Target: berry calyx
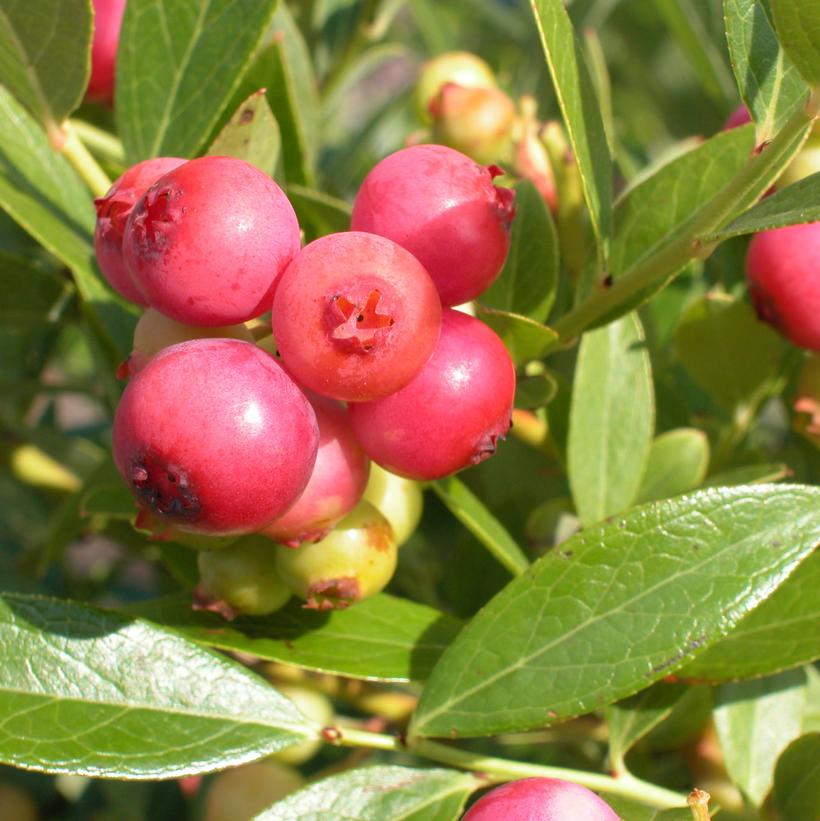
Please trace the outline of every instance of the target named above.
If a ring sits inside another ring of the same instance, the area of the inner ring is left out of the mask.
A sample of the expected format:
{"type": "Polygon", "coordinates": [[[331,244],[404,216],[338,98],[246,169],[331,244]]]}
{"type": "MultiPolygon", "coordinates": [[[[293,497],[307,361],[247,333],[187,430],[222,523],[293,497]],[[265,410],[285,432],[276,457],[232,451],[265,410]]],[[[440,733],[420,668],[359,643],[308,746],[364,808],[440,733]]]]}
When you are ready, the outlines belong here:
{"type": "Polygon", "coordinates": [[[495,452],[498,440],[505,436],[510,426],[515,387],[514,366],[504,345],[494,332],[483,323],[458,311],[447,309],[442,314],[441,336],[433,354],[417,376],[401,390],[380,400],[350,406],[348,410],[354,431],[371,459],[394,473],[411,479],[430,480],[442,477],[484,460],[495,452]]]}
{"type": "Polygon", "coordinates": [[[351,224],[352,230],[370,232],[396,242],[416,257],[432,277],[444,305],[450,306],[469,301],[483,292],[501,272],[509,248],[511,223],[515,212],[513,190],[493,185],[493,178],[503,172],[494,166],[484,167],[454,149],[439,145],[418,145],[398,151],[381,161],[368,173],[355,199],[351,224]]]}
{"type": "Polygon", "coordinates": [[[529,778],[507,783],[490,791],[469,808],[461,821],[571,821],[619,821],[619,817],[606,802],[593,792],[585,787],[565,780],[549,778],[529,778]]]}
{"type": "Polygon", "coordinates": [[[128,384],[116,411],[113,432],[114,456],[117,467],[138,503],[172,527],[196,533],[231,535],[258,531],[294,503],[306,485],[315,460],[319,434],[313,410],[297,386],[273,358],[250,343],[226,339],[200,339],[172,346],[158,353],[128,384]]]}
{"type": "Polygon", "coordinates": [[[151,185],[162,176],[185,162],[182,158],[162,157],[141,162],[131,167],[118,178],[104,197],[95,200],[97,219],[95,230],[95,248],[98,264],[108,283],[127,300],[143,306],[147,304],[144,297],[132,279],[123,258],[123,237],[128,218],[135,205],[151,185]]]}
{"type": "Polygon", "coordinates": [[[294,548],[307,541],[319,541],[360,501],[368,479],[370,462],[352,431],[348,417],[343,407],[335,401],[312,394],[309,399],[316,415],[319,431],[319,443],[315,465],[307,486],[294,505],[284,514],[261,531],[267,537],[281,544],[294,548]]]}
{"type": "Polygon", "coordinates": [[[820,350],[820,222],[801,224],[760,232],[754,236],[749,246],[746,262],[746,272],[748,288],[759,317],[776,328],[795,345],[815,351],[820,350]]]}
{"type": "Polygon", "coordinates": [[[299,226],[291,204],[277,184],[254,166],[236,158],[208,156],[189,161],[157,180],[137,204],[128,219],[123,242],[124,258],[135,283],[150,306],[178,321],[189,325],[220,326],[244,322],[269,310],[278,277],[300,248],[299,226]]]}
{"type": "Polygon", "coordinates": [[[380,512],[367,502],[360,502],[322,541],[304,544],[295,550],[282,547],[276,547],[276,568],[280,576],[296,595],[305,600],[305,607],[318,610],[343,609],[356,602],[380,592],[391,579],[396,567],[397,548],[390,524],[380,512]]]}
{"type": "Polygon", "coordinates": [[[330,234],[307,245],[287,268],[278,285],[272,309],[273,335],[285,366],[301,384],[322,395],[347,401],[366,401],[393,393],[409,381],[429,358],[438,337],[441,309],[436,288],[425,270],[414,257],[389,239],[360,232],[330,234]]]}
{"type": "Polygon", "coordinates": [[[240,614],[255,615],[265,615],[281,609],[291,597],[291,591],[276,574],[274,549],[268,540],[260,537],[245,537],[223,550],[203,551],[198,554],[198,566],[200,574],[200,582],[195,592],[197,608],[215,610],[230,619],[240,614]]]}

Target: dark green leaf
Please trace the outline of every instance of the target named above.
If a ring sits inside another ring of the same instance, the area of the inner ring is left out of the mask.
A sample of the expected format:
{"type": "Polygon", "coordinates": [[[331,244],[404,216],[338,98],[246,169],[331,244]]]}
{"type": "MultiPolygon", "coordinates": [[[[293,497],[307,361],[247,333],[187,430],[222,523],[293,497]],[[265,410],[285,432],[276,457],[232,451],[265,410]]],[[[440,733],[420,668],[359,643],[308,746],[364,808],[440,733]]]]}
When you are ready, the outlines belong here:
{"type": "Polygon", "coordinates": [[[800,735],[803,712],[806,700],[806,674],[800,669],[785,672],[772,677],[746,682],[724,684],[716,689],[714,720],[727,771],[731,779],[756,806],[760,806],[773,786],[775,764],[782,751],[800,735]]]}
{"type": "Polygon", "coordinates": [[[678,354],[687,370],[698,384],[729,412],[737,408],[753,408],[778,376],[787,347],[782,338],[768,325],[759,321],[751,305],[719,293],[708,295],[688,309],[678,326],[676,338],[678,354]]]}
{"type": "Polygon", "coordinates": [[[807,89],[795,67],[780,46],[764,5],[760,0],[723,0],[726,25],[726,35],[734,73],[741,97],[757,126],[758,137],[761,142],[770,138],[783,126],[795,107],[806,95],[807,89]]]}
{"type": "Polygon", "coordinates": [[[769,0],[778,36],[786,52],[809,85],[816,87],[820,86],[820,7],[815,0],[769,0]]]}
{"type": "Polygon", "coordinates": [[[812,661],[820,656],[820,597],[816,594],[820,587],[820,553],[815,553],[804,560],[797,569],[777,590],[746,617],[727,637],[708,649],[680,672],[681,677],[709,681],[720,681],[769,675],[812,661]]]}
{"type": "Polygon", "coordinates": [[[11,255],[0,251],[0,291],[3,295],[3,301],[0,307],[0,321],[10,324],[31,323],[47,323],[59,321],[74,292],[74,287],[70,280],[35,260],[11,255]]]}
{"type": "Polygon", "coordinates": [[[721,230],[703,238],[705,242],[722,241],[731,237],[791,225],[820,221],[820,173],[815,173],[769,196],[721,230]]]}
{"type": "Polygon", "coordinates": [[[117,123],[129,161],[133,162],[155,156],[193,156],[201,148],[235,88],[275,9],[276,0],[211,0],[195,3],[170,0],[129,0],[123,20],[117,64],[117,123]]]}
{"type": "Polygon", "coordinates": [[[640,739],[671,714],[674,707],[687,692],[689,688],[681,684],[669,684],[661,682],[629,698],[611,705],[606,712],[609,733],[610,759],[611,764],[616,771],[624,771],[623,758],[627,751],[640,739]]]}
{"type": "Polygon", "coordinates": [[[641,325],[636,315],[632,314],[583,336],[573,386],[568,446],[568,469],[570,485],[578,514],[583,524],[589,525],[627,508],[636,498],[649,454],[654,430],[654,398],[650,360],[641,325]]]}
{"type": "Polygon", "coordinates": [[[524,553],[503,526],[462,481],[454,475],[446,478],[432,482],[430,486],[450,511],[488,550],[507,570],[514,574],[519,574],[525,571],[529,563],[524,553]]]}
{"type": "Polygon", "coordinates": [[[820,490],[801,486],[756,486],[698,492],[689,496],[645,506],[585,530],[563,543],[560,553],[546,555],[509,584],[476,615],[442,657],[428,680],[410,731],[425,736],[476,736],[531,729],[584,713],[626,697],[678,669],[705,647],[717,641],[787,578],[820,540],[820,490]]]}
{"type": "Polygon", "coordinates": [[[500,276],[481,297],[481,302],[486,306],[522,315],[538,322],[545,321],[554,302],[559,270],[558,241],[550,212],[535,186],[530,181],[523,181],[516,188],[516,215],[513,222],[510,251],[500,276]]]}
{"type": "Polygon", "coordinates": [[[217,769],[262,757],[301,740],[316,731],[288,700],[245,668],[145,622],[128,620],[107,612],[66,601],[6,593],[0,600],[0,627],[4,657],[0,670],[0,759],[5,763],[37,770],[131,779],[171,777],[217,769]]]}
{"type": "Polygon", "coordinates": [[[562,0],[533,0],[532,6],[541,41],[558,100],[580,172],[584,195],[598,243],[600,262],[605,270],[612,232],[612,168],[605,130],[595,91],[581,46],[576,36],[562,0]]]}
{"type": "Polygon", "coordinates": [[[788,821],[816,821],[818,807],[820,807],[820,733],[811,733],[802,737],[789,746],[777,762],[775,774],[774,802],[781,818],[788,821]]]}
{"type": "Polygon", "coordinates": [[[207,153],[211,155],[232,156],[246,161],[254,165],[268,175],[273,177],[279,158],[281,140],[277,123],[266,100],[264,88],[254,93],[243,102],[210,146],[207,153]]]}
{"type": "Polygon", "coordinates": [[[9,90],[20,100],[51,133],[81,102],[89,77],[92,28],[91,4],[86,0],[39,0],[35,3],[18,0],[4,0],[0,12],[0,77],[9,90]]]}
{"type": "Polygon", "coordinates": [[[95,215],[90,195],[62,155],[52,151],[42,130],[0,85],[0,206],[27,232],[71,269],[89,321],[110,356],[110,372],[130,351],[136,310],[128,306],[103,283],[96,269],[92,239],[95,222],[95,215]]]}
{"type": "Polygon", "coordinates": [[[606,801],[623,821],[692,821],[691,811],[687,808],[663,810],[642,805],[631,800],[614,796],[607,796],[606,801]]]}
{"type": "Polygon", "coordinates": [[[476,316],[492,328],[503,341],[516,365],[540,358],[556,344],[558,335],[549,327],[521,315],[487,307],[476,302],[476,316]]]}
{"type": "Polygon", "coordinates": [[[558,390],[558,384],[554,377],[546,372],[517,379],[515,395],[515,407],[525,409],[536,409],[547,405],[555,396],[558,390]]]}
{"type": "Polygon", "coordinates": [[[282,611],[266,617],[242,618],[230,623],[215,614],[192,611],[190,597],[182,596],[156,600],[135,606],[131,611],[145,618],[184,633],[189,639],[221,649],[247,653],[260,658],[349,677],[389,681],[424,680],[441,654],[462,628],[460,622],[429,607],[383,594],[358,603],[354,608],[323,613],[307,610],[294,601],[282,611]]]}
{"type": "Polygon", "coordinates": [[[637,502],[646,502],[672,497],[697,488],[704,479],[709,463],[709,440],[702,431],[691,428],[680,428],[663,433],[654,440],[651,447],[645,472],[637,498],[637,502]]]}
{"type": "Polygon", "coordinates": [[[350,225],[351,207],[344,201],[319,191],[295,184],[287,185],[287,194],[296,212],[302,227],[306,222],[313,225],[316,236],[349,230],[350,225]]]}
{"type": "Polygon", "coordinates": [[[396,766],[372,766],[342,773],[315,783],[279,801],[256,817],[257,821],[377,821],[452,821],[459,816],[469,794],[482,784],[474,775],[450,770],[436,769],[419,770],[396,766]]]}
{"type": "Polygon", "coordinates": [[[733,486],[734,485],[767,483],[779,481],[793,474],[786,464],[778,463],[762,463],[731,469],[708,477],[703,483],[703,487],[733,486]]]}

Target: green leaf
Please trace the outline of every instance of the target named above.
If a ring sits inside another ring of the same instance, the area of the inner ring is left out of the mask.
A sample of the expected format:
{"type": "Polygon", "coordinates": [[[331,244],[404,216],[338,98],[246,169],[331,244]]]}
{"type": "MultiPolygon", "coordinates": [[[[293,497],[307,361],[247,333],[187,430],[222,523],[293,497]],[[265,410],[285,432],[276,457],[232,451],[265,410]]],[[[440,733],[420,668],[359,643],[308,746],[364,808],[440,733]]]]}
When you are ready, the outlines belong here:
{"type": "Polygon", "coordinates": [[[563,543],[560,552],[546,555],[497,594],[470,622],[441,658],[426,684],[410,732],[425,736],[478,736],[531,729],[585,713],[635,693],[671,673],[724,635],[789,576],[820,540],[820,490],[801,486],[759,486],[697,492],[682,498],[648,505],[587,529],[563,543]]]}
{"type": "Polygon", "coordinates": [[[584,195],[597,241],[599,261],[606,271],[612,230],[612,168],[605,130],[595,91],[581,46],[576,36],[562,0],[533,0],[532,5],[536,23],[556,94],[580,173],[584,195]]]}
{"type": "Polygon", "coordinates": [[[747,303],[719,293],[712,293],[692,305],[685,313],[677,329],[676,340],[678,354],[687,371],[704,390],[728,411],[755,406],[778,376],[787,347],[782,338],[768,325],[759,321],[752,307],[747,303]]]}
{"type": "Polygon", "coordinates": [[[287,188],[287,194],[297,214],[300,224],[304,227],[305,223],[313,224],[315,236],[321,236],[331,233],[349,230],[352,209],[349,204],[342,200],[319,191],[295,184],[289,184],[287,188]]]}
{"type": "Polygon", "coordinates": [[[558,242],[554,224],[549,209],[534,185],[527,180],[516,185],[516,215],[513,221],[510,250],[500,276],[481,297],[481,302],[486,306],[525,316],[538,322],[545,321],[554,303],[559,272],[558,242]]]}
{"type": "Polygon", "coordinates": [[[68,279],[37,261],[29,258],[16,256],[0,251],[0,291],[4,296],[0,309],[0,321],[7,324],[49,323],[58,321],[74,293],[74,287],[68,279]]]}
{"type": "Polygon", "coordinates": [[[778,463],[761,463],[731,469],[708,477],[703,483],[702,487],[735,486],[733,485],[770,483],[779,481],[793,474],[786,464],[778,463]]]}
{"type": "Polygon", "coordinates": [[[754,145],[753,131],[750,127],[736,129],[716,135],[696,148],[671,161],[627,191],[617,202],[615,210],[615,232],[610,263],[610,271],[615,279],[641,259],[652,253],[670,240],[670,235],[682,233],[696,210],[706,201],[718,193],[745,164],[754,145]]]}
{"type": "Polygon", "coordinates": [[[686,694],[689,688],[685,685],[660,682],[629,698],[611,705],[606,712],[607,723],[609,734],[609,754],[612,767],[619,772],[624,770],[623,760],[626,753],[635,743],[671,714],[674,707],[686,694]]]}
{"type": "Polygon", "coordinates": [[[785,672],[775,676],[754,681],[725,684],[716,689],[714,720],[726,768],[731,779],[751,800],[754,805],[760,806],[773,786],[775,764],[779,756],[788,745],[800,735],[803,712],[806,700],[806,674],[800,669],[785,672]]]}
{"type": "Polygon", "coordinates": [[[90,51],[92,35],[92,10],[89,0],[39,0],[35,3],[18,0],[4,0],[0,13],[0,75],[3,83],[35,116],[51,133],[81,103],[87,84],[90,71],[90,51]]]}
{"type": "Polygon", "coordinates": [[[460,631],[462,622],[423,605],[384,594],[360,602],[353,608],[323,614],[308,610],[295,601],[281,611],[266,617],[240,618],[230,623],[215,614],[192,611],[190,596],[177,596],[145,602],[131,607],[131,612],[182,633],[194,641],[224,650],[242,652],[264,659],[349,677],[388,681],[424,680],[441,654],[460,631]]]}
{"type": "Polygon", "coordinates": [[[487,307],[476,302],[476,316],[494,330],[503,341],[513,361],[517,365],[542,357],[557,343],[558,335],[551,328],[522,315],[487,307]]]}
{"type": "Polygon", "coordinates": [[[788,747],[777,762],[775,774],[774,802],[781,818],[790,821],[817,821],[817,809],[820,804],[820,733],[812,733],[803,736],[788,747]]]}
{"type": "Polygon", "coordinates": [[[662,810],[652,807],[648,807],[631,800],[617,796],[607,796],[606,801],[623,821],[692,821],[691,811],[687,808],[662,810]]]}
{"type": "Polygon", "coordinates": [[[268,175],[273,177],[279,158],[281,143],[278,125],[267,102],[263,88],[249,96],[240,106],[210,146],[207,153],[211,155],[236,157],[251,163],[268,175]]]}
{"type": "Polygon", "coordinates": [[[3,763],[47,772],[136,779],[167,778],[218,769],[259,758],[296,743],[316,731],[289,701],[245,668],[145,622],[127,620],[115,614],[71,602],[27,595],[5,594],[0,598],[0,642],[5,658],[0,668],[0,759],[3,763]]]}
{"type": "Polygon", "coordinates": [[[118,128],[129,162],[160,156],[193,157],[202,146],[237,85],[274,12],[277,0],[208,0],[196,3],[180,3],[173,0],[129,0],[123,20],[117,66],[116,109],[118,128]]]}
{"type": "Polygon", "coordinates": [[[558,391],[558,384],[555,378],[547,372],[517,379],[515,397],[515,407],[525,409],[535,409],[545,406],[554,398],[558,391]]]}
{"type": "Polygon", "coordinates": [[[689,679],[712,681],[739,679],[770,675],[820,658],[820,600],[817,595],[820,585],[820,553],[815,553],[804,560],[790,577],[768,598],[739,623],[731,633],[682,669],[679,676],[689,679]]]}
{"type": "Polygon", "coordinates": [[[654,501],[682,494],[699,486],[705,477],[709,462],[710,453],[708,439],[702,431],[691,428],[680,428],[663,433],[654,440],[651,446],[646,469],[637,498],[638,502],[654,501]]]}
{"type": "Polygon", "coordinates": [[[451,476],[443,479],[431,482],[430,486],[448,509],[488,550],[511,574],[520,574],[530,566],[527,557],[500,522],[458,477],[451,476]]]}
{"type": "Polygon", "coordinates": [[[450,821],[459,816],[469,794],[481,786],[481,782],[471,774],[441,769],[414,769],[396,766],[372,766],[349,771],[321,780],[279,801],[256,817],[257,821],[354,821],[450,821]]]}
{"type": "Polygon", "coordinates": [[[722,55],[715,45],[697,9],[690,0],[658,0],[657,5],[658,11],[680,47],[688,58],[704,90],[718,104],[726,103],[733,91],[732,79],[722,55]]]}
{"type": "Polygon", "coordinates": [[[650,360],[641,325],[636,315],[632,314],[602,328],[586,333],[582,338],[573,385],[567,457],[570,487],[579,517],[584,525],[595,523],[628,507],[636,498],[649,454],[654,430],[654,397],[650,360]]]}
{"type": "Polygon", "coordinates": [[[136,309],[125,304],[102,280],[96,269],[92,239],[96,217],[90,195],[63,156],[52,150],[42,130],[4,88],[0,87],[0,207],[44,247],[71,269],[89,322],[109,357],[110,371],[126,357],[131,347],[136,309]]]}
{"type": "Polygon", "coordinates": [[[779,44],[764,4],[759,0],[723,0],[727,41],[736,81],[741,97],[757,126],[758,141],[762,142],[772,137],[785,123],[797,104],[806,96],[807,88],[796,69],[779,44]]]}
{"type": "Polygon", "coordinates": [[[725,227],[703,238],[705,242],[721,242],[731,237],[786,226],[820,221],[820,171],[780,190],[766,198],[725,227]]]}
{"type": "Polygon", "coordinates": [[[820,86],[820,7],[815,0],[769,0],[778,36],[783,48],[809,85],[815,87],[820,86]]]}

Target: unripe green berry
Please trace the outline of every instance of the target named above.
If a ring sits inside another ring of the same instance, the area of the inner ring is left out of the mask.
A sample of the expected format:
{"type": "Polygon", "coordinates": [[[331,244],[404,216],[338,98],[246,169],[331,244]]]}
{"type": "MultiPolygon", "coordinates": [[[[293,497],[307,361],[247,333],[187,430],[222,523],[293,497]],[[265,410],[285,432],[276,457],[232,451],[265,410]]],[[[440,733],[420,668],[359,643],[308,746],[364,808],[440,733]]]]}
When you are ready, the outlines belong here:
{"type": "MultiPolygon", "coordinates": [[[[290,685],[283,685],[276,683],[276,689],[293,702],[301,713],[311,720],[324,727],[332,723],[335,713],[332,703],[325,695],[309,688],[290,685]]],[[[308,740],[286,748],[274,754],[270,758],[280,763],[294,766],[298,766],[313,758],[322,746],[322,742],[317,739],[308,740]]]]}
{"type": "Polygon", "coordinates": [[[201,552],[197,557],[201,581],[196,593],[206,604],[225,605],[236,614],[261,615],[272,613],[282,608],[291,597],[291,591],[278,576],[275,567],[275,551],[269,540],[263,537],[250,536],[242,539],[227,549],[201,552]]]}
{"type": "Polygon", "coordinates": [[[776,187],[781,189],[820,171],[820,134],[812,134],[801,150],[794,158],[778,180],[776,187]]]}
{"type": "Polygon", "coordinates": [[[456,51],[442,54],[431,59],[422,65],[414,97],[414,103],[417,115],[422,122],[429,124],[431,120],[429,106],[445,84],[453,83],[470,88],[495,88],[497,84],[494,73],[488,64],[478,56],[466,51],[456,51]]]}
{"type": "Polygon", "coordinates": [[[397,547],[401,547],[409,538],[418,526],[423,511],[423,492],[419,483],[393,474],[376,464],[371,462],[371,472],[363,497],[380,511],[389,522],[392,528],[397,547]]]}
{"type": "Polygon", "coordinates": [[[295,594],[306,601],[306,607],[319,610],[341,609],[381,591],[391,579],[396,567],[397,548],[392,529],[387,519],[368,502],[360,502],[323,540],[313,543],[305,543],[296,549],[276,547],[276,569],[279,575],[295,594]]]}

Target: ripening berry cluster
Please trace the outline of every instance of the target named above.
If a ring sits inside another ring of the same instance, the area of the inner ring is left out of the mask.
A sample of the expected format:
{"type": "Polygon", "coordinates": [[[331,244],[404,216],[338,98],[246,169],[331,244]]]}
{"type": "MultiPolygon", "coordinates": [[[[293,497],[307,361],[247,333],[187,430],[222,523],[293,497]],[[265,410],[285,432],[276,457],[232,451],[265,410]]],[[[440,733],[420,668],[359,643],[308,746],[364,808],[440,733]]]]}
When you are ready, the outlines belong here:
{"type": "MultiPolygon", "coordinates": [[[[295,593],[315,608],[341,607],[382,590],[395,571],[398,530],[408,529],[363,499],[372,461],[381,467],[381,485],[441,478],[489,457],[510,426],[515,384],[514,367],[502,342],[486,324],[452,308],[481,294],[499,274],[508,252],[514,193],[492,183],[499,169],[482,166],[451,148],[423,144],[397,152],[372,168],[356,197],[350,231],[327,235],[300,249],[300,229],[294,209],[278,185],[255,167],[235,158],[210,156],[191,160],[156,158],[131,167],[97,203],[96,251],[102,273],[120,294],[147,309],[136,328],[133,351],[121,373],[130,377],[115,416],[113,438],[115,463],[141,509],[138,524],[157,534],[214,548],[200,555],[202,604],[225,612],[270,613],[295,593]]],[[[387,491],[374,490],[365,496],[378,504],[387,491]]]]}

